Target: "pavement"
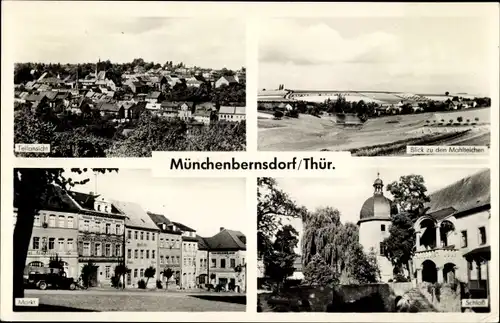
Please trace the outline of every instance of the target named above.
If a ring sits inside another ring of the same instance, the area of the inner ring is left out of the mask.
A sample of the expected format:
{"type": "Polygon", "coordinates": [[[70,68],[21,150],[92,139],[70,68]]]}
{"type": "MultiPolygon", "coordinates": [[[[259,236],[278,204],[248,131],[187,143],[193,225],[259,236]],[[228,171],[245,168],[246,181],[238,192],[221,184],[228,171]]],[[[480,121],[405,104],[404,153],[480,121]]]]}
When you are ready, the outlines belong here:
{"type": "Polygon", "coordinates": [[[223,293],[196,291],[176,291],[127,289],[123,290],[115,289],[110,290],[100,289],[78,290],[47,290],[43,291],[34,289],[25,291],[25,298],[39,298],[40,307],[36,308],[25,308],[21,310],[30,311],[149,311],[167,312],[171,311],[188,312],[219,311],[246,311],[246,295],[239,293],[223,293]]]}

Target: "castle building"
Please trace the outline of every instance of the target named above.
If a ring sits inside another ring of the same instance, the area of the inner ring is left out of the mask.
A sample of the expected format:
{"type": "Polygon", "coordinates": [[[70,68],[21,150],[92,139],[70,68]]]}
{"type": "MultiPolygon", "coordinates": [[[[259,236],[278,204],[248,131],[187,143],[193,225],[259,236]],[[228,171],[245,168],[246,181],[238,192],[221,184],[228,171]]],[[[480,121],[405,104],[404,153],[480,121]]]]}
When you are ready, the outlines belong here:
{"type": "Polygon", "coordinates": [[[365,252],[374,252],[377,257],[377,261],[380,271],[381,281],[386,282],[393,277],[393,267],[389,260],[383,256],[383,252],[381,246],[383,240],[389,236],[389,228],[391,224],[391,215],[397,214],[397,208],[390,199],[384,196],[383,191],[383,182],[378,175],[373,185],[374,189],[373,196],[369,198],[364,202],[360,212],[360,217],[357,223],[359,228],[359,241],[365,252]]]}

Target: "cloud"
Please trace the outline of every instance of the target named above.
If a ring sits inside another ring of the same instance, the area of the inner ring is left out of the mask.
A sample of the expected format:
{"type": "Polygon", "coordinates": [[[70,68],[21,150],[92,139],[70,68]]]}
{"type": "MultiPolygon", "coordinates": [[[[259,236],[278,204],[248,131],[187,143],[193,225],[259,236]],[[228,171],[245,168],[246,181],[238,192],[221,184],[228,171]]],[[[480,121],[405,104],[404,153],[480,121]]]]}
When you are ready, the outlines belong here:
{"type": "Polygon", "coordinates": [[[328,64],[345,63],[366,63],[389,62],[398,58],[402,51],[397,37],[387,32],[374,32],[351,38],[345,38],[336,30],[322,22],[313,23],[306,25],[295,20],[276,19],[266,22],[261,30],[259,47],[260,51],[259,61],[264,62],[291,62],[298,65],[328,64]]]}

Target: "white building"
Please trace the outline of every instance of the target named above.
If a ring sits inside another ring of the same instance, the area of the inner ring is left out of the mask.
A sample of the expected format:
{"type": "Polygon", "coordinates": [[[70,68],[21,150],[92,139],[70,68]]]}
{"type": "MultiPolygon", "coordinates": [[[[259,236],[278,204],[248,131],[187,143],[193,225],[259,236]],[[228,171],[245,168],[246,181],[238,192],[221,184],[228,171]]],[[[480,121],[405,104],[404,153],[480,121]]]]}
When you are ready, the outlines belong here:
{"type": "Polygon", "coordinates": [[[233,121],[236,122],[241,121],[246,119],[246,109],[247,108],[243,107],[221,106],[218,113],[219,120],[233,121]]]}

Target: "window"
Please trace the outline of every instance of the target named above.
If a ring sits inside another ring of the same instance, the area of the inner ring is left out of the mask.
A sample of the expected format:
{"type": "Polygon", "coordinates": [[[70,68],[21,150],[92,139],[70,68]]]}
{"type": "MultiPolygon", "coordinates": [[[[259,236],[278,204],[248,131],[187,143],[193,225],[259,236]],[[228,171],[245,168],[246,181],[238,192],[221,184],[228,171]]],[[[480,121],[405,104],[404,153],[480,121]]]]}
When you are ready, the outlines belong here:
{"type": "Polygon", "coordinates": [[[137,240],[138,238],[138,232],[136,231],[134,231],[134,239],[137,240]]]}
{"type": "Polygon", "coordinates": [[[180,264],[180,256],[176,256],[176,264],[180,264]]]}
{"type": "Polygon", "coordinates": [[[105,269],[105,275],[106,279],[109,279],[111,276],[111,268],[110,266],[106,266],[105,269]]]}
{"type": "Polygon", "coordinates": [[[383,224],[381,226],[381,231],[384,232],[386,231],[386,226],[387,225],[383,224]]]}
{"type": "Polygon", "coordinates": [[[49,217],[49,227],[56,227],[56,216],[52,214],[49,217]]]}
{"type": "Polygon", "coordinates": [[[203,267],[203,259],[200,259],[200,267],[203,267]]]}
{"type": "Polygon", "coordinates": [[[69,251],[73,251],[73,239],[69,238],[68,240],[67,238],[67,250],[69,251]]]}
{"type": "Polygon", "coordinates": [[[164,256],[162,255],[160,255],[160,264],[164,264],[164,256]]]}
{"type": "Polygon", "coordinates": [[[242,258],[242,265],[246,264],[245,263],[245,258],[242,258]]]}
{"type": "Polygon", "coordinates": [[[164,242],[163,238],[160,238],[159,245],[160,248],[163,248],[164,246],[164,242]]]}
{"type": "Polygon", "coordinates": [[[146,240],[149,240],[149,237],[150,235],[148,231],[146,234],[146,240]]]}
{"type": "Polygon", "coordinates": [[[99,203],[97,206],[97,209],[100,213],[101,209],[101,205],[99,203]]]}
{"type": "Polygon", "coordinates": [[[88,220],[84,220],[83,229],[83,231],[89,231],[89,229],[90,221],[88,220]]]}
{"type": "Polygon", "coordinates": [[[144,250],[140,250],[140,258],[143,259],[144,259],[144,250]]]}
{"type": "Polygon", "coordinates": [[[109,243],[105,245],[105,256],[107,257],[111,256],[111,243],[110,245],[109,243]]]}
{"type": "Polygon", "coordinates": [[[119,235],[121,234],[121,225],[120,224],[116,224],[116,234],[119,235]]]}
{"type": "Polygon", "coordinates": [[[94,250],[95,250],[94,252],[95,256],[99,256],[98,257],[102,256],[102,246],[100,242],[96,242],[94,246],[94,250]]]}
{"type": "Polygon", "coordinates": [[[147,251],[146,249],[146,259],[149,259],[149,254],[150,254],[148,249],[147,251]]]}
{"type": "Polygon", "coordinates": [[[379,254],[382,255],[384,254],[383,245],[383,244],[381,241],[379,244],[379,254]]]}
{"type": "Polygon", "coordinates": [[[138,269],[136,269],[138,268],[134,269],[134,278],[137,278],[138,274],[138,269]]]}
{"type": "Polygon", "coordinates": [[[231,258],[230,261],[230,268],[235,268],[236,266],[236,260],[233,258],[231,258]]]}
{"type": "Polygon", "coordinates": [[[105,229],[105,233],[107,234],[111,234],[111,224],[107,223],[106,222],[105,229]]]}
{"type": "Polygon", "coordinates": [[[53,250],[55,247],[55,238],[49,238],[49,243],[48,248],[49,250],[53,250]]]}
{"type": "Polygon", "coordinates": [[[487,240],[486,234],[486,230],[484,226],[479,228],[479,241],[480,245],[482,245],[486,244],[487,240]]]}
{"type": "MultiPolygon", "coordinates": [[[[170,264],[170,256],[166,256],[165,258],[166,264],[170,264]]],[[[172,263],[174,263],[174,258],[172,255],[172,263]]]]}
{"type": "Polygon", "coordinates": [[[128,237],[126,238],[131,239],[132,239],[132,231],[130,230],[128,230],[128,237]]]}
{"type": "Polygon", "coordinates": [[[100,233],[101,231],[101,223],[100,221],[96,221],[94,226],[94,230],[95,232],[100,233]]]}
{"type": "Polygon", "coordinates": [[[141,231],[140,234],[140,240],[144,240],[144,232],[141,231]]]}
{"type": "Polygon", "coordinates": [[[34,226],[40,226],[40,215],[36,215],[34,218],[34,226]]]}
{"type": "Polygon", "coordinates": [[[152,233],[152,241],[155,241],[155,233],[152,233]]]}
{"type": "Polygon", "coordinates": [[[121,245],[119,244],[115,244],[115,248],[114,252],[115,250],[114,255],[117,257],[121,257],[121,245]]]}
{"type": "Polygon", "coordinates": [[[38,237],[33,237],[32,244],[32,249],[37,250],[39,249],[40,245],[40,238],[38,237]]]}
{"type": "Polygon", "coordinates": [[[188,265],[187,264],[187,258],[184,258],[183,261],[184,266],[188,265]]]}
{"type": "Polygon", "coordinates": [[[134,252],[134,258],[137,259],[138,259],[138,252],[137,248],[134,252]]]}
{"type": "Polygon", "coordinates": [[[73,216],[68,216],[67,221],[67,227],[69,228],[73,228],[74,226],[74,221],[73,223],[74,219],[73,216]]]}
{"type": "Polygon", "coordinates": [[[216,259],[211,259],[211,268],[216,268],[216,259]]]}
{"type": "Polygon", "coordinates": [[[140,269],[140,276],[141,278],[144,277],[144,269],[140,269]]]}
{"type": "Polygon", "coordinates": [[[130,259],[132,258],[132,251],[133,250],[129,249],[127,251],[127,258],[130,259]]]}
{"type": "Polygon", "coordinates": [[[130,285],[131,283],[131,274],[127,274],[127,285],[130,285]]]}
{"type": "Polygon", "coordinates": [[[220,268],[226,268],[226,260],[225,259],[221,259],[220,264],[220,268]]]}
{"type": "Polygon", "coordinates": [[[462,243],[461,247],[463,248],[466,248],[468,245],[467,231],[466,230],[462,230],[464,231],[461,231],[461,239],[462,243]]]}
{"type": "Polygon", "coordinates": [[[155,259],[155,250],[150,251],[152,252],[151,258],[154,259],[155,259]]]}
{"type": "Polygon", "coordinates": [[[85,242],[83,245],[83,255],[86,256],[90,256],[90,244],[89,242],[85,242]]]}
{"type": "Polygon", "coordinates": [[[64,251],[65,247],[64,249],[65,243],[64,238],[59,238],[58,241],[58,250],[60,251],[64,251]]]}

